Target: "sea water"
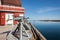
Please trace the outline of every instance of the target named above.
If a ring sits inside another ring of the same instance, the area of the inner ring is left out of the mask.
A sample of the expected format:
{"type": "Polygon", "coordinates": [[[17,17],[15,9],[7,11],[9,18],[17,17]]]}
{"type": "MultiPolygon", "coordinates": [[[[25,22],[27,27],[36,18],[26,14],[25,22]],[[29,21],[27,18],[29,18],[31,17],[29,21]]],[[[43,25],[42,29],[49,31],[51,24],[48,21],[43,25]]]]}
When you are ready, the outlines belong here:
{"type": "Polygon", "coordinates": [[[38,30],[39,31],[41,32],[44,37],[48,40],[60,40],[60,22],[48,22],[36,21],[30,21],[38,30]]]}

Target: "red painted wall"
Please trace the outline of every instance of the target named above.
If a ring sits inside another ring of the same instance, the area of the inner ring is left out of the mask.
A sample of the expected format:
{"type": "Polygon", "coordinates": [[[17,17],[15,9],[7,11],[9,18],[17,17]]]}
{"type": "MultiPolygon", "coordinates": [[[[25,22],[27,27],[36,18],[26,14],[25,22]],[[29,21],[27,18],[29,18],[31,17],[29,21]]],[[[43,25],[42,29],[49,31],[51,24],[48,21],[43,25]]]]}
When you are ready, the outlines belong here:
{"type": "Polygon", "coordinates": [[[5,13],[4,12],[0,12],[0,25],[5,25],[5,13]]]}

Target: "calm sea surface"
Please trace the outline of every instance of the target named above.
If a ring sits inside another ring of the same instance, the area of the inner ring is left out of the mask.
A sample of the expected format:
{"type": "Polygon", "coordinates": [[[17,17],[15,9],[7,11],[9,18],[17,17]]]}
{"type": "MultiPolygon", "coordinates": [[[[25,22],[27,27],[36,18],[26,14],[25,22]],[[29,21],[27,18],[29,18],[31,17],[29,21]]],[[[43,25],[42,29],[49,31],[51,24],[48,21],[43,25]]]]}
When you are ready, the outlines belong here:
{"type": "Polygon", "coordinates": [[[44,35],[47,40],[60,40],[60,22],[47,22],[35,21],[30,21],[40,32],[44,35]]]}

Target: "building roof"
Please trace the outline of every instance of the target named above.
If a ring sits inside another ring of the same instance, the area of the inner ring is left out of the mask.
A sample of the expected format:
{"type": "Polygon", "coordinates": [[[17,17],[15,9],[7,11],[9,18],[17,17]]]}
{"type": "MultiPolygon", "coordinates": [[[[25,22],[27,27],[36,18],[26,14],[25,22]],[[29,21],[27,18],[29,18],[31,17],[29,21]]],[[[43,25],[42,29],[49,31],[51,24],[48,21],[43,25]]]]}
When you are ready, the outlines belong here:
{"type": "Polygon", "coordinates": [[[13,6],[11,5],[16,6],[21,6],[21,4],[20,0],[0,0],[2,1],[2,5],[10,5],[13,6]]]}

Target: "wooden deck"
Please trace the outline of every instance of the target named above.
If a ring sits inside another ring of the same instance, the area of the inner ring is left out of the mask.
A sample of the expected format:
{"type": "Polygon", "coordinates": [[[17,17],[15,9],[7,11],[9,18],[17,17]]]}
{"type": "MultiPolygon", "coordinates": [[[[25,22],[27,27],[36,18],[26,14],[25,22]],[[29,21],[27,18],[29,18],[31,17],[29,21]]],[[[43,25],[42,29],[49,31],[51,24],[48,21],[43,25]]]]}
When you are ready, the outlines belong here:
{"type": "Polygon", "coordinates": [[[7,33],[2,33],[5,32],[10,31],[13,27],[9,25],[5,25],[7,26],[0,26],[0,40],[6,40],[6,37],[7,33]]]}
{"type": "MultiPolygon", "coordinates": [[[[46,40],[44,36],[35,28],[33,27],[35,26],[30,25],[29,27],[32,29],[26,30],[26,31],[28,35],[28,37],[26,37],[22,35],[23,37],[23,39],[22,40],[28,39],[29,40],[38,40],[36,39],[41,40],[46,40]]],[[[7,36],[7,33],[5,32],[8,32],[12,30],[14,26],[8,25],[4,26],[0,26],[0,40],[6,40],[7,36]]],[[[25,34],[24,31],[23,33],[25,34]]]]}
{"type": "MultiPolygon", "coordinates": [[[[7,25],[5,26],[0,26],[0,40],[6,40],[7,33],[2,33],[5,32],[12,30],[13,27],[11,25],[7,25]]],[[[33,35],[29,40],[35,40],[33,35]]],[[[28,32],[32,34],[33,33],[29,30],[30,31],[26,31],[28,32]]]]}

